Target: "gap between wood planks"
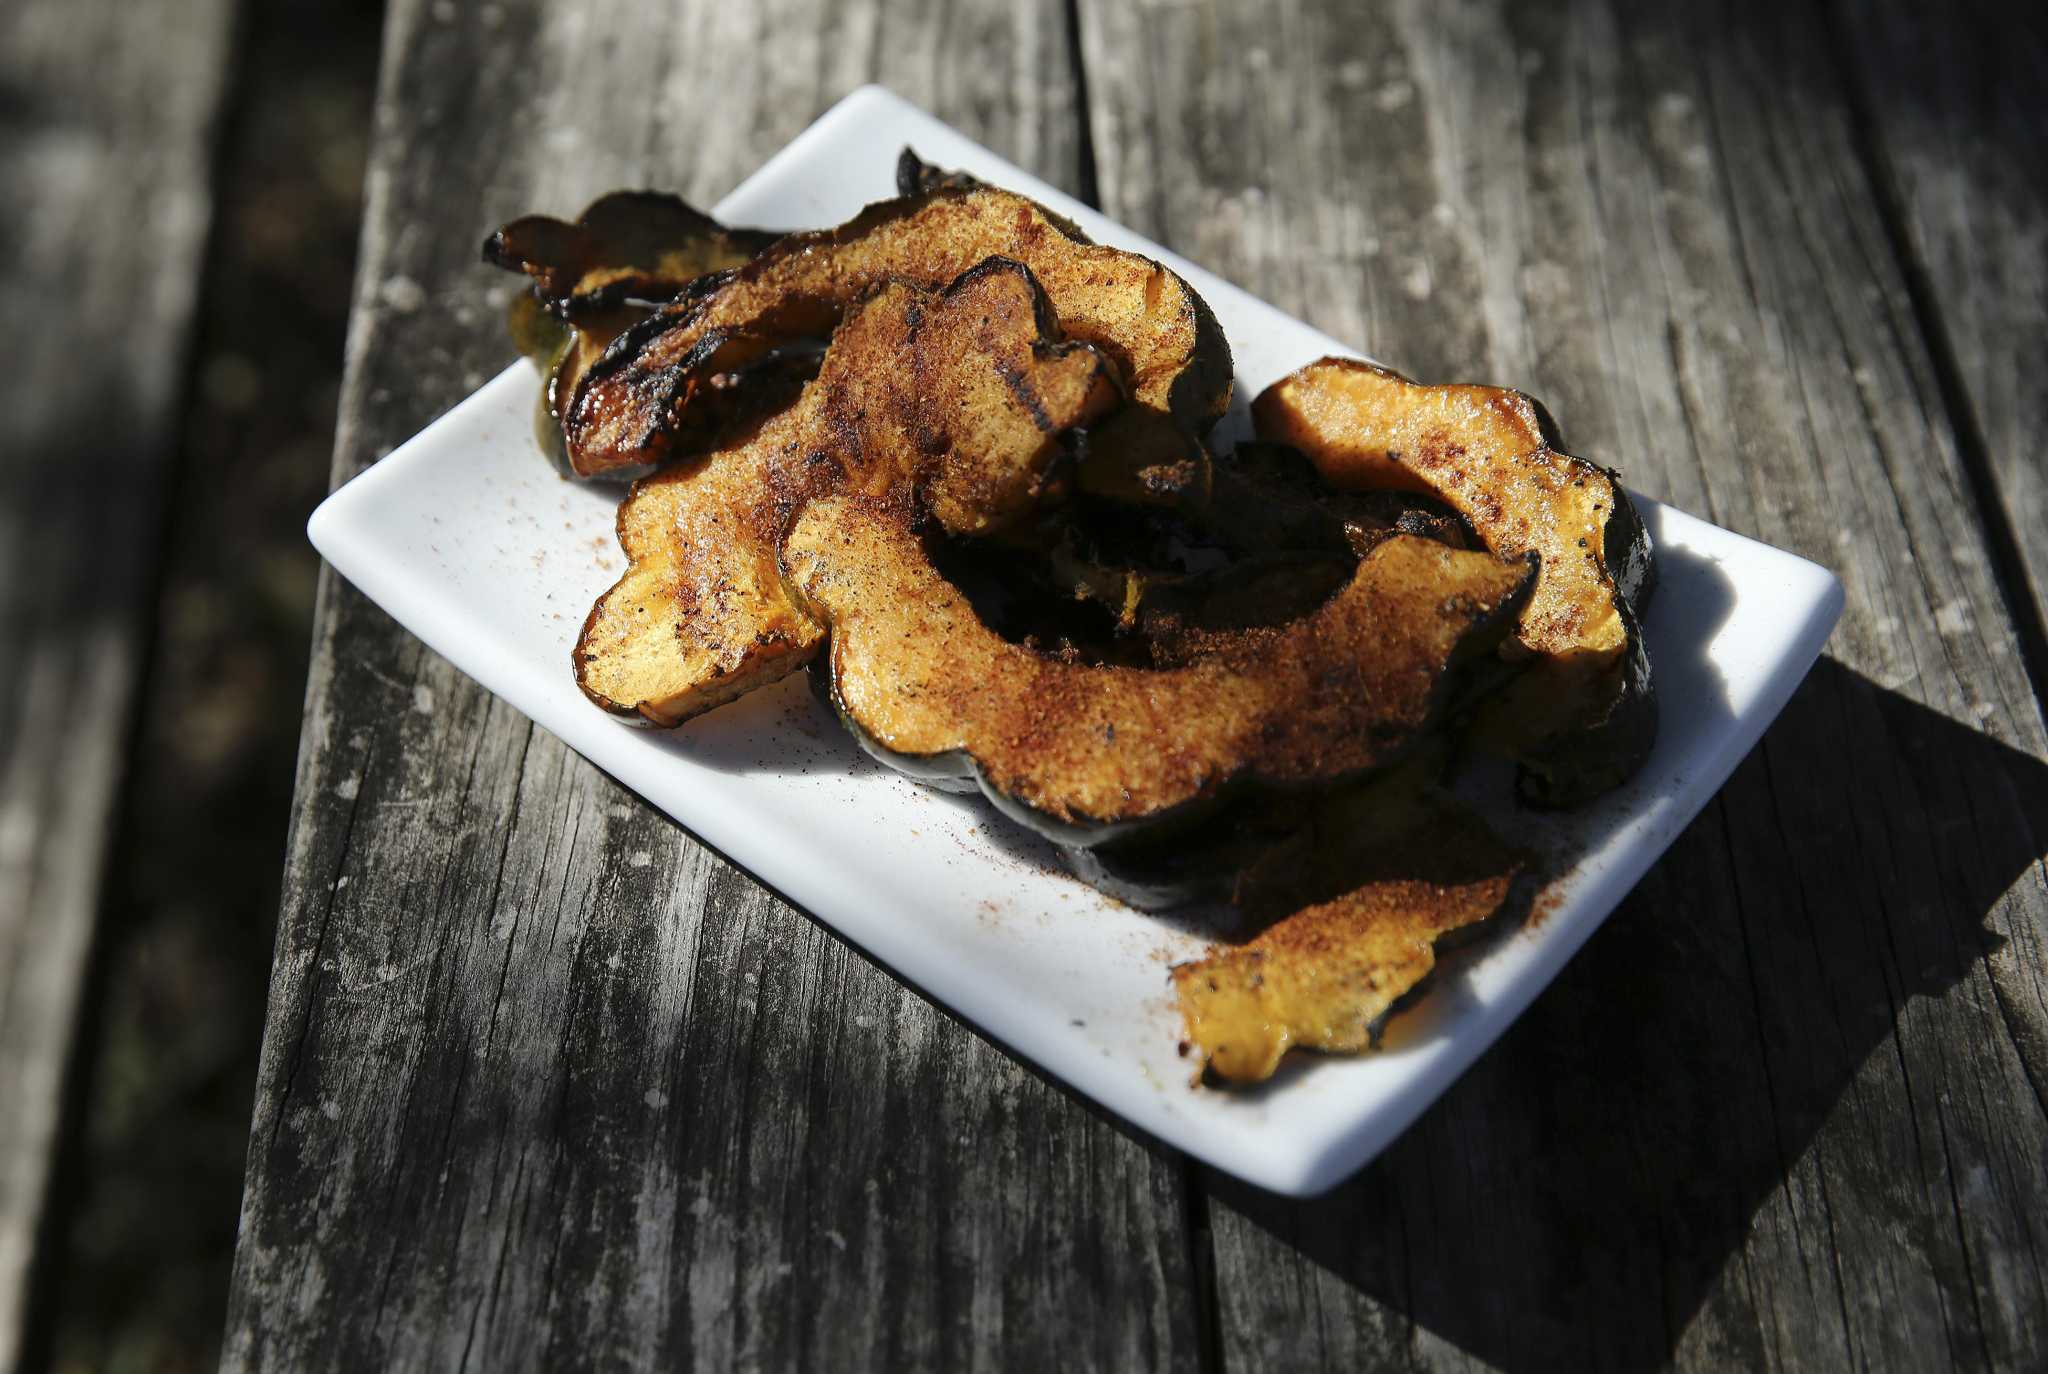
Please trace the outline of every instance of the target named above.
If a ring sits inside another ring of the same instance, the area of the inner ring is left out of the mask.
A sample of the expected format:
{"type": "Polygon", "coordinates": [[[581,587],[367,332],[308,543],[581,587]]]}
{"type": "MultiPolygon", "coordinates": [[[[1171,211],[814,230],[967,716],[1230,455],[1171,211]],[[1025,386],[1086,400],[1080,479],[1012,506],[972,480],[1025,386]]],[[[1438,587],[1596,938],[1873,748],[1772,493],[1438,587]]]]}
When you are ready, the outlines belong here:
{"type": "MultiPolygon", "coordinates": [[[[1194,1292],[1198,1366],[1205,1374],[1219,1374],[1223,1370],[1220,1315],[1207,1185],[1202,1165],[1183,1154],[1179,1166],[1183,1174],[1187,1227],[1188,1266],[1194,1292]]],[[[1079,0],[1063,0],[1067,46],[1073,76],[1078,127],[1077,164],[1079,198],[1092,209],[1102,209],[1090,94],[1082,33],[1079,0]]]]}
{"type": "Polygon", "coordinates": [[[1903,195],[1881,150],[1882,136],[1873,110],[1869,71],[1858,61],[1847,38],[1840,0],[1828,0],[1820,7],[1831,59],[1842,76],[1855,154],[1870,185],[1880,224],[1902,277],[1915,322],[1927,351],[1942,407],[1968,481],[1970,498],[1988,545],[1994,581],[2019,641],[2022,661],[2039,710],[2048,717],[2048,627],[2030,577],[1968,384],[1964,379],[1930,273],[1911,239],[1903,195]]]}
{"type": "Polygon", "coordinates": [[[245,1135],[274,920],[292,761],[299,729],[307,624],[295,614],[300,587],[309,605],[315,560],[298,527],[323,481],[332,433],[332,401],[312,400],[326,375],[338,379],[342,320],[326,282],[346,288],[361,206],[354,142],[366,128],[381,6],[316,3],[287,20],[238,0],[225,6],[213,60],[214,112],[189,177],[211,214],[177,271],[196,284],[191,321],[168,360],[156,501],[137,543],[142,583],[131,717],[113,723],[123,783],[110,813],[47,1194],[31,1280],[26,1368],[133,1358],[139,1346],[175,1363],[209,1363],[220,1342],[244,1159],[226,1129],[245,1135]],[[196,1038],[189,1028],[146,1048],[151,1064],[177,1069],[134,1105],[126,1073],[151,1017],[194,988],[233,999],[196,1038]],[[165,1159],[203,1149],[174,1204],[108,1227],[121,1197],[164,1177],[165,1159]],[[231,741],[170,744],[200,709],[241,701],[231,741]],[[264,377],[253,398],[224,399],[215,368],[255,357],[264,377]],[[236,834],[203,846],[204,863],[166,859],[198,829],[236,834]],[[265,355],[260,350],[280,308],[294,316],[291,341],[265,355]],[[164,1281],[140,1296],[119,1276],[165,1266],[164,1281]],[[205,695],[222,657],[231,657],[222,696],[205,695]],[[197,780],[180,774],[196,758],[206,766],[197,780]],[[204,871],[228,854],[235,872],[204,871]]]}
{"type": "MultiPolygon", "coordinates": [[[[68,1231],[86,1191],[89,1154],[80,1145],[88,1123],[95,1064],[103,1045],[103,1010],[113,948],[108,931],[108,910],[117,897],[108,876],[117,855],[129,853],[138,821],[134,794],[125,785],[118,787],[111,830],[98,862],[99,877],[67,1061],[63,1067],[53,1150],[25,1285],[25,1306],[17,1370],[41,1369],[52,1365],[61,1307],[56,1281],[66,1265],[68,1231]]],[[[216,115],[205,139],[202,180],[209,218],[197,260],[201,276],[191,318],[185,326],[175,370],[177,377],[153,493],[157,506],[149,516],[139,563],[142,571],[140,651],[135,665],[129,718],[118,725],[121,735],[116,778],[124,783],[134,776],[149,717],[144,704],[160,667],[164,623],[156,593],[165,583],[178,502],[190,459],[181,434],[200,378],[199,321],[223,227],[218,208],[225,152],[242,117],[242,96],[247,86],[248,6],[238,3],[228,21],[216,115]]]]}

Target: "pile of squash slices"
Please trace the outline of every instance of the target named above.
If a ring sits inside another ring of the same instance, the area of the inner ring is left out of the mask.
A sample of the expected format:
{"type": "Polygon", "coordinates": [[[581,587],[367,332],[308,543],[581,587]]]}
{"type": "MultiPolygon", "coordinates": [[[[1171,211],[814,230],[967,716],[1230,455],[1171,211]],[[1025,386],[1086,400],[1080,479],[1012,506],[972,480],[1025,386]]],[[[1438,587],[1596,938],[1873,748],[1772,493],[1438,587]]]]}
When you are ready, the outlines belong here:
{"type": "Polygon", "coordinates": [[[1212,451],[1234,375],[1218,322],[1187,282],[1149,258],[1093,243],[1071,222],[1025,197],[926,165],[904,150],[896,196],[832,230],[784,235],[725,227],[665,194],[613,193],[572,222],[527,216],[488,238],[485,259],[531,278],[511,313],[515,338],[544,370],[542,445],[574,480],[632,480],[617,519],[628,570],[593,606],[573,652],[577,683],[598,707],[636,721],[672,727],[802,668],[866,751],[923,783],[983,793],[1003,815],[1053,841],[1080,878],[1142,909],[1226,901],[1255,935],[1171,970],[1188,1042],[1212,1082],[1268,1079],[1290,1048],[1357,1053],[1423,988],[1443,947],[1527,912],[1539,865],[1448,792],[1448,779],[1474,752],[1513,759],[1524,804],[1573,807],[1627,780],[1650,750],[1657,714],[1639,618],[1655,583],[1649,540],[1615,474],[1559,450],[1548,415],[1523,394],[1480,385],[1424,386],[1365,362],[1326,358],[1281,379],[1252,402],[1254,439],[1212,451]]]}

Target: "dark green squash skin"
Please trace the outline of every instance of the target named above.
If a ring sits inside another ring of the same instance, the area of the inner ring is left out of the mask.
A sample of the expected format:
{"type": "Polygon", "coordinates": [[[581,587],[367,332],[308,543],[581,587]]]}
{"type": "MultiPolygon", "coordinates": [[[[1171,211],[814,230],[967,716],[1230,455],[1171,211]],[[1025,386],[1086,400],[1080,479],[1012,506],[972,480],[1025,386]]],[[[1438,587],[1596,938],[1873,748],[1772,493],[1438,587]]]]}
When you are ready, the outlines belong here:
{"type": "Polygon", "coordinates": [[[1624,598],[1617,603],[1629,636],[1629,649],[1621,667],[1621,684],[1604,718],[1584,728],[1558,735],[1522,752],[1517,769],[1516,793],[1526,805],[1543,809],[1562,809],[1581,805],[1625,783],[1641,769],[1654,746],[1660,716],[1648,653],[1637,616],[1630,602],[1624,598]]]}
{"type": "MultiPolygon", "coordinates": [[[[923,161],[911,146],[906,145],[899,152],[895,173],[898,195],[906,199],[943,189],[969,189],[983,184],[979,178],[963,171],[945,169],[923,161]]],[[[1079,229],[1070,227],[1075,235],[1079,236],[1079,229]]]]}
{"type": "Polygon", "coordinates": [[[895,753],[876,741],[841,704],[831,682],[832,677],[823,654],[804,669],[814,698],[827,709],[869,757],[915,782],[954,795],[972,794],[978,790],[971,769],[962,767],[960,755],[943,755],[929,758],[895,753]]]}
{"type": "Polygon", "coordinates": [[[1076,878],[1115,900],[1142,911],[1165,911],[1206,901],[1227,899],[1240,868],[1235,858],[1196,848],[1168,849],[1155,854],[1147,850],[1125,851],[1116,846],[1089,848],[1061,846],[1061,860],[1076,878]]]}
{"type": "Polygon", "coordinates": [[[1250,796],[1198,828],[1161,842],[1146,838],[1138,842],[1062,853],[1074,875],[1126,904],[1144,910],[1165,910],[1198,902],[1229,903],[1257,921],[1337,896],[1356,884],[1355,856],[1413,833],[1447,802],[1440,790],[1456,770],[1457,746],[1449,735],[1425,741],[1407,757],[1352,782],[1298,795],[1250,796]]]}
{"type": "Polygon", "coordinates": [[[1124,822],[1074,822],[1055,817],[1019,801],[990,784],[969,751],[961,750],[929,755],[903,754],[877,741],[843,705],[831,684],[830,649],[808,667],[813,689],[867,755],[913,781],[950,794],[980,794],[1007,819],[1047,839],[1065,851],[1078,851],[1138,835],[1161,834],[1198,823],[1214,813],[1239,791],[1242,785],[1228,782],[1214,794],[1124,822]]]}
{"type": "Polygon", "coordinates": [[[1516,793],[1525,804],[1542,809],[1561,809],[1580,805],[1618,787],[1639,771],[1653,749],[1660,719],[1650,660],[1640,621],[1656,591],[1657,571],[1653,544],[1633,502],[1615,471],[1602,469],[1616,497],[1603,533],[1603,551],[1628,639],[1628,652],[1620,667],[1620,684],[1607,712],[1599,721],[1539,743],[1520,754],[1516,793]]]}
{"type": "MultiPolygon", "coordinates": [[[[483,261],[529,279],[529,291],[515,298],[509,321],[516,346],[541,370],[543,384],[535,419],[536,440],[552,467],[567,480],[584,480],[570,462],[560,416],[569,399],[562,387],[579,331],[602,327],[603,316],[636,308],[628,302],[649,302],[640,313],[651,314],[653,304],[692,299],[729,277],[735,261],[757,253],[783,236],[777,232],[724,226],[670,193],[617,190],[591,203],[574,222],[530,214],[500,227],[483,242],[483,261]],[[697,249],[707,270],[678,277],[634,263],[633,258],[659,258],[687,247],[697,249]],[[583,274],[608,266],[634,270],[596,290],[563,290],[562,276],[580,282],[583,274]]],[[[654,463],[615,468],[600,475],[604,481],[628,483],[655,471],[654,463]]]]}
{"type": "Polygon", "coordinates": [[[1646,613],[1656,590],[1657,576],[1653,544],[1632,499],[1621,483],[1619,473],[1611,469],[1603,469],[1615,493],[1615,505],[1603,533],[1603,554],[1615,583],[1617,596],[1628,604],[1637,617],[1646,613]]]}

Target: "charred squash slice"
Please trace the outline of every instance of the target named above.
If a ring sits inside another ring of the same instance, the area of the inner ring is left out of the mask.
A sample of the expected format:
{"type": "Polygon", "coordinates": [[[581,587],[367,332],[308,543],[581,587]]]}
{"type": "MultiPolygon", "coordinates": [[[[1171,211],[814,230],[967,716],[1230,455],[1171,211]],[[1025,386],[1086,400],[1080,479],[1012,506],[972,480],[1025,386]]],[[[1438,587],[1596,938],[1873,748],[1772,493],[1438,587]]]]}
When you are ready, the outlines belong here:
{"type": "Polygon", "coordinates": [[[484,241],[484,261],[531,277],[536,297],[553,313],[570,320],[632,300],[668,302],[698,278],[742,264],[780,237],[768,231],[726,227],[672,195],[649,191],[618,191],[599,198],[572,223],[539,214],[510,221],[484,241]]]}
{"type": "Polygon", "coordinates": [[[1402,758],[1434,727],[1466,664],[1492,655],[1528,596],[1535,567],[1397,534],[1371,549],[1345,585],[1313,614],[1290,623],[1215,635],[1184,667],[1151,669],[1068,661],[1007,641],[983,624],[964,595],[941,575],[907,523],[853,499],[813,502],[784,541],[783,573],[803,606],[830,629],[829,692],[845,721],[871,753],[920,777],[970,779],[1006,814],[1062,843],[1089,846],[1204,809],[1241,784],[1302,788],[1358,776],[1402,758]]]}
{"type": "MultiPolygon", "coordinates": [[[[541,449],[565,476],[572,476],[561,424],[562,411],[583,377],[618,337],[653,314],[654,303],[674,300],[699,279],[740,265],[778,236],[765,231],[727,228],[673,196],[652,192],[614,192],[591,204],[574,223],[537,215],[514,220],[493,233],[483,244],[484,261],[531,278],[532,290],[513,299],[508,319],[515,344],[540,370],[545,381],[534,424],[541,449]]],[[[786,402],[816,361],[797,359],[796,365],[762,368],[750,379],[750,401],[759,414],[786,402]]]]}
{"type": "Polygon", "coordinates": [[[1367,827],[1351,847],[1347,861],[1353,886],[1284,915],[1248,942],[1173,968],[1171,977],[1191,1042],[1208,1072],[1228,1082],[1258,1082],[1270,1077],[1290,1048],[1353,1054],[1375,1045],[1388,1018],[1418,996],[1436,966],[1438,952],[1524,910],[1533,874],[1528,858],[1501,842],[1477,815],[1442,800],[1400,814],[1400,823],[1367,827]]]}
{"type": "Polygon", "coordinates": [[[1254,925],[1263,925],[1288,912],[1342,895],[1362,882],[1360,862],[1371,860],[1378,847],[1411,832],[1420,816],[1442,808],[1440,787],[1451,771],[1455,748],[1451,734],[1438,732],[1396,765],[1352,784],[1310,792],[1253,794],[1186,829],[1062,853],[1077,877],[1139,910],[1167,910],[1201,901],[1236,906],[1254,925]]]}
{"type": "Polygon", "coordinates": [[[697,462],[674,466],[636,484],[618,514],[618,531],[630,568],[591,611],[574,652],[578,682],[604,708],[662,725],[674,725],[802,666],[823,639],[824,624],[790,599],[778,570],[778,545],[790,522],[821,496],[843,491],[905,514],[929,512],[946,529],[972,535],[1022,517],[1061,489],[1067,431],[1113,409],[1122,400],[1110,363],[1086,345],[1057,340],[1057,323],[1029,270],[998,258],[967,271],[941,295],[902,281],[888,281],[836,330],[819,373],[793,404],[697,462]]]}
{"type": "MultiPolygon", "coordinates": [[[[968,172],[941,168],[923,161],[912,148],[906,146],[899,154],[895,176],[898,195],[905,198],[915,197],[939,190],[969,190],[985,184],[968,172]]],[[[1072,231],[1078,237],[1081,233],[1077,228],[1072,231]]]]}
{"type": "MultiPolygon", "coordinates": [[[[534,432],[538,447],[563,477],[578,477],[569,464],[560,418],[560,406],[581,377],[619,334],[648,315],[650,307],[631,302],[579,313],[573,324],[556,317],[531,293],[516,295],[508,308],[508,324],[516,346],[539,370],[543,383],[534,411],[534,432]]],[[[769,357],[729,381],[732,401],[718,426],[706,417],[706,430],[716,429],[723,440],[753,417],[765,416],[790,404],[818,367],[819,353],[794,351],[769,357]]],[[[622,481],[651,472],[651,464],[640,468],[611,474],[622,481]]]]}
{"type": "MultiPolygon", "coordinates": [[[[574,471],[590,477],[702,449],[702,408],[716,398],[718,378],[799,340],[824,337],[850,307],[891,278],[937,289],[992,255],[1022,262],[1036,275],[1069,336],[1092,345],[1114,362],[1137,418],[1118,422],[1149,442],[1159,433],[1170,437],[1157,447],[1172,460],[1200,454],[1199,435],[1223,413],[1233,377],[1228,347],[1209,309],[1185,282],[1155,261],[1087,241],[1071,225],[1025,197],[979,184],[936,177],[912,179],[918,193],[873,205],[836,230],[789,235],[704,291],[679,300],[621,336],[582,379],[563,416],[574,471]]],[[[1201,475],[1201,463],[1175,477],[1172,464],[1142,445],[1143,461],[1167,485],[1201,475]]]]}
{"type": "Polygon", "coordinates": [[[1656,712],[1648,658],[1637,617],[1655,582],[1650,542],[1627,494],[1612,473],[1558,451],[1534,402],[1519,393],[1485,386],[1423,386],[1377,366],[1351,360],[1324,359],[1277,382],[1253,402],[1258,434],[1305,451],[1325,480],[1339,488],[1414,490],[1442,499],[1468,522],[1485,546],[1504,556],[1538,555],[1543,569],[1506,654],[1527,660],[1527,669],[1490,707],[1478,730],[1519,758],[1524,799],[1543,805],[1572,805],[1621,783],[1639,767],[1655,738],[1656,712]]]}

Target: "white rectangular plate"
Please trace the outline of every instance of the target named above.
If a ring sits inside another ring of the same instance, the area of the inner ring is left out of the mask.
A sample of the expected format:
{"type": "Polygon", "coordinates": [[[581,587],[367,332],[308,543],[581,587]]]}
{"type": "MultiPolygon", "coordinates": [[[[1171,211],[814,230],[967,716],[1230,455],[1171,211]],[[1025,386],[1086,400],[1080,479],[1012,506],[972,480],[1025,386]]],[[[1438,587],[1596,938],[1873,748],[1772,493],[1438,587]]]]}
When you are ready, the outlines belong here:
{"type": "MultiPolygon", "coordinates": [[[[1171,1145],[1271,1190],[1306,1196],[1331,1187],[1382,1150],[1516,1018],[1727,778],[1809,669],[1842,607],[1839,583],[1820,566],[1643,500],[1663,579],[1645,624],[1662,704],[1662,730],[1649,765],[1632,785],[1561,823],[1578,861],[1548,891],[1543,919],[1452,959],[1425,1004],[1399,1020],[1382,1053],[1311,1061],[1255,1094],[1191,1088],[1166,968],[1201,951],[1201,935],[1110,902],[1047,867],[1050,852],[999,821],[983,802],[925,791],[868,761],[795,678],[667,734],[627,727],[586,702],[570,679],[570,648],[588,606],[622,569],[611,531],[618,490],[573,485],[555,477],[531,439],[537,377],[518,363],[332,496],[314,514],[308,534],[335,568],[431,647],[703,839],[1000,1041],[1171,1145]]],[[[1240,402],[1225,431],[1241,431],[1243,398],[1318,355],[1354,352],[1059,193],[883,90],[868,87],[842,101],[715,208],[723,221],[791,229],[833,224],[892,192],[894,153],[902,147],[1044,201],[1101,240],[1166,261],[1209,300],[1235,351],[1240,402]]]]}

